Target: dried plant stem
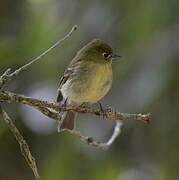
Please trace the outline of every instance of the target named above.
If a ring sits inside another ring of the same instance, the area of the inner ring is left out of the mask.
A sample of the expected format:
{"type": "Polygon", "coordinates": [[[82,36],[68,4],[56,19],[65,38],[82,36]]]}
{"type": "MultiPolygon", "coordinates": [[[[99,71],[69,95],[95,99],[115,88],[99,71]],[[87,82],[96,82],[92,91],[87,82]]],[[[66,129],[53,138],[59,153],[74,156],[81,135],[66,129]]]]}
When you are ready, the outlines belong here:
{"type": "Polygon", "coordinates": [[[115,140],[119,135],[121,132],[122,122],[120,121],[116,121],[116,125],[115,126],[112,134],[108,141],[105,143],[95,141],[92,137],[88,137],[81,134],[80,131],[74,130],[65,130],[63,131],[67,131],[71,134],[76,136],[83,142],[92,146],[103,149],[108,149],[115,140]]]}
{"type": "MultiPolygon", "coordinates": [[[[16,127],[11,119],[5,111],[0,107],[0,113],[2,117],[15,137],[18,142],[19,143],[22,155],[23,155],[31,169],[32,169],[34,176],[36,180],[40,180],[40,176],[39,176],[36,164],[35,159],[31,154],[30,150],[28,146],[28,145],[19,131],[16,127]]],[[[3,92],[2,89],[3,85],[10,81],[17,76],[22,72],[26,70],[33,64],[39,60],[48,53],[55,48],[72,35],[72,34],[77,28],[77,26],[73,26],[73,27],[70,32],[65,35],[64,37],[59,40],[53,45],[45,51],[35,58],[33,59],[28,63],[22,66],[13,72],[11,74],[11,70],[10,68],[5,71],[0,77],[0,91],[1,97],[3,97],[3,93],[5,95],[3,92]]],[[[59,113],[51,111],[46,107],[44,106],[39,106],[35,105],[32,107],[34,107],[47,116],[54,119],[59,120],[60,120],[60,118],[59,113]]],[[[12,100],[12,97],[8,99],[7,97],[8,102],[10,102],[10,99],[12,100]]],[[[6,95],[12,95],[11,93],[9,94],[8,91],[6,95]]],[[[1,99],[0,101],[4,101],[5,100],[1,99]]],[[[23,99],[20,100],[22,100],[21,103],[23,103],[23,99]]]]}
{"type": "Polygon", "coordinates": [[[78,131],[76,130],[64,130],[78,137],[83,142],[92,146],[104,149],[107,149],[115,140],[120,133],[122,124],[120,120],[133,120],[142,121],[147,123],[150,122],[151,118],[150,114],[131,114],[116,112],[112,112],[112,110],[110,109],[102,109],[104,110],[99,109],[95,109],[90,107],[66,106],[61,106],[60,104],[41,100],[14,93],[6,91],[0,91],[0,100],[1,102],[14,103],[19,103],[31,106],[38,110],[45,115],[50,118],[59,122],[61,119],[60,112],[63,111],[73,111],[81,113],[87,113],[99,116],[105,117],[110,120],[114,120],[116,121],[116,125],[112,134],[112,135],[109,140],[105,143],[95,141],[94,139],[83,135],[78,131]]]}
{"type": "Polygon", "coordinates": [[[32,155],[30,151],[29,147],[25,140],[15,125],[12,120],[8,115],[1,107],[0,105],[0,114],[2,117],[2,118],[8,126],[8,127],[11,131],[18,143],[19,143],[21,152],[30,168],[32,169],[34,176],[36,180],[40,180],[40,175],[39,175],[35,159],[32,155]]]}
{"type": "Polygon", "coordinates": [[[34,63],[41,59],[41,58],[47,54],[52,50],[62,43],[64,41],[71,36],[73,32],[77,29],[77,26],[76,25],[72,27],[71,31],[62,38],[59,40],[53,45],[45,51],[35,58],[33,59],[28,63],[24,65],[18,69],[11,73],[10,74],[10,69],[6,70],[2,76],[0,78],[0,87],[1,87],[6,83],[14,78],[22,72],[28,68],[34,63]]]}
{"type": "MultiPolygon", "coordinates": [[[[11,103],[18,103],[28,105],[33,107],[38,110],[45,115],[50,118],[59,121],[61,121],[60,111],[72,111],[82,113],[88,113],[93,115],[105,117],[110,120],[116,120],[116,125],[112,134],[108,141],[105,143],[98,142],[89,137],[82,135],[79,131],[73,130],[65,130],[76,136],[81,140],[86,143],[93,146],[105,149],[109,147],[115,140],[120,133],[122,124],[120,120],[134,120],[146,122],[150,122],[151,118],[151,114],[132,114],[116,112],[113,111],[109,108],[104,110],[91,108],[92,107],[63,106],[57,103],[45,101],[17,94],[7,91],[2,90],[3,85],[12,80],[22,72],[26,70],[33,64],[39,60],[71,36],[73,32],[78,28],[74,25],[70,32],[61,39],[59,40],[53,45],[51,47],[29,62],[11,73],[9,68],[0,77],[0,102],[11,103]]],[[[16,127],[11,119],[5,111],[0,107],[0,113],[2,117],[15,137],[19,144],[22,153],[33,172],[36,180],[40,180],[40,176],[39,176],[35,160],[30,151],[28,145],[19,131],[16,127]]]]}

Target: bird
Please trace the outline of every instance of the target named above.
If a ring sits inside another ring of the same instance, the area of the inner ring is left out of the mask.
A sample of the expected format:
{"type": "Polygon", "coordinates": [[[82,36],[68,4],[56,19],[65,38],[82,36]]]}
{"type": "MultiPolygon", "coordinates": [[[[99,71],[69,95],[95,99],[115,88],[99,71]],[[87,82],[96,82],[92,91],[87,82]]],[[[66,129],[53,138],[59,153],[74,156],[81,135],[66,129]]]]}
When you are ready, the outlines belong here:
{"type": "MultiPolygon", "coordinates": [[[[93,104],[99,102],[108,92],[111,88],[113,76],[112,67],[112,61],[122,56],[114,54],[112,49],[110,45],[109,45],[104,41],[100,39],[94,39],[88,43],[84,46],[78,51],[65,71],[62,77],[61,77],[58,89],[57,102],[63,105],[80,106],[85,103],[93,104]]],[[[77,116],[77,112],[66,111],[60,113],[62,120],[57,129],[59,132],[66,129],[73,130],[75,125],[75,120],[77,116]]]]}

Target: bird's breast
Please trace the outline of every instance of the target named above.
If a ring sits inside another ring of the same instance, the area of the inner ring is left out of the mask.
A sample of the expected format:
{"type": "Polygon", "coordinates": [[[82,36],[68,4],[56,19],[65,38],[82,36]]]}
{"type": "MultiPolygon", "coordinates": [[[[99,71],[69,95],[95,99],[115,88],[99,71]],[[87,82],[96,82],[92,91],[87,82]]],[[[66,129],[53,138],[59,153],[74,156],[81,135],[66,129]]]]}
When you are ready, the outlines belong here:
{"type": "Polygon", "coordinates": [[[112,68],[110,63],[100,64],[89,64],[81,65],[76,71],[71,79],[66,86],[65,91],[69,91],[64,93],[71,99],[71,101],[82,103],[83,102],[88,102],[93,103],[98,101],[102,98],[107,94],[111,87],[112,81],[112,68]]]}
{"type": "Polygon", "coordinates": [[[111,64],[106,64],[102,65],[96,66],[96,68],[94,68],[92,73],[94,74],[93,78],[89,79],[88,85],[89,87],[87,88],[88,94],[88,102],[94,102],[98,101],[105,96],[111,87],[112,81],[112,71],[111,64]]]}

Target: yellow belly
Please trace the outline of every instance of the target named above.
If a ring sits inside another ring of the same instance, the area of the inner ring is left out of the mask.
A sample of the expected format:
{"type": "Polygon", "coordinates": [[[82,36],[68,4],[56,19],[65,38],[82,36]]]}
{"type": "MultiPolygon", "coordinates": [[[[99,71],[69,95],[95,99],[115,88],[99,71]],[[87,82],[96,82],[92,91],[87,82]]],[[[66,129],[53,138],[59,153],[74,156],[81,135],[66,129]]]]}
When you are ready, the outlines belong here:
{"type": "Polygon", "coordinates": [[[112,72],[111,65],[106,65],[108,66],[99,66],[95,71],[95,75],[93,79],[88,82],[89,84],[87,89],[86,87],[86,93],[85,91],[83,95],[82,94],[82,98],[87,102],[91,102],[91,103],[99,101],[99,100],[105,96],[111,87],[112,81],[112,72]]]}
{"type": "Polygon", "coordinates": [[[112,81],[112,68],[110,63],[105,63],[107,64],[97,64],[89,66],[89,70],[87,73],[86,71],[82,72],[79,77],[75,79],[72,84],[68,86],[68,94],[66,95],[69,99],[71,101],[79,104],[83,102],[88,102],[93,103],[98,101],[102,98],[107,94],[111,87],[112,81]],[[80,77],[80,82],[79,80],[80,77]]]}

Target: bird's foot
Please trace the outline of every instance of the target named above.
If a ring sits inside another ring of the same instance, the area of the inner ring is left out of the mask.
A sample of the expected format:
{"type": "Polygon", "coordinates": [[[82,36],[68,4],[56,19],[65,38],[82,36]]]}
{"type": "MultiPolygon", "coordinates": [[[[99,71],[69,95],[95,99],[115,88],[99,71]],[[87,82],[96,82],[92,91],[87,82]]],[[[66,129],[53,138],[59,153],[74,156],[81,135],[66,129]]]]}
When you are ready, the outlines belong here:
{"type": "Polygon", "coordinates": [[[87,107],[87,103],[83,102],[85,103],[83,103],[78,107],[83,108],[87,107]]]}
{"type": "Polygon", "coordinates": [[[62,107],[66,107],[67,105],[67,99],[69,98],[66,98],[62,104],[62,107]]]}
{"type": "Polygon", "coordinates": [[[57,127],[57,131],[58,133],[62,132],[61,127],[61,123],[63,122],[58,122],[57,127]]]}
{"type": "Polygon", "coordinates": [[[106,110],[105,110],[100,102],[98,102],[99,106],[100,106],[100,110],[102,113],[103,118],[107,118],[106,114],[106,110]]]}

